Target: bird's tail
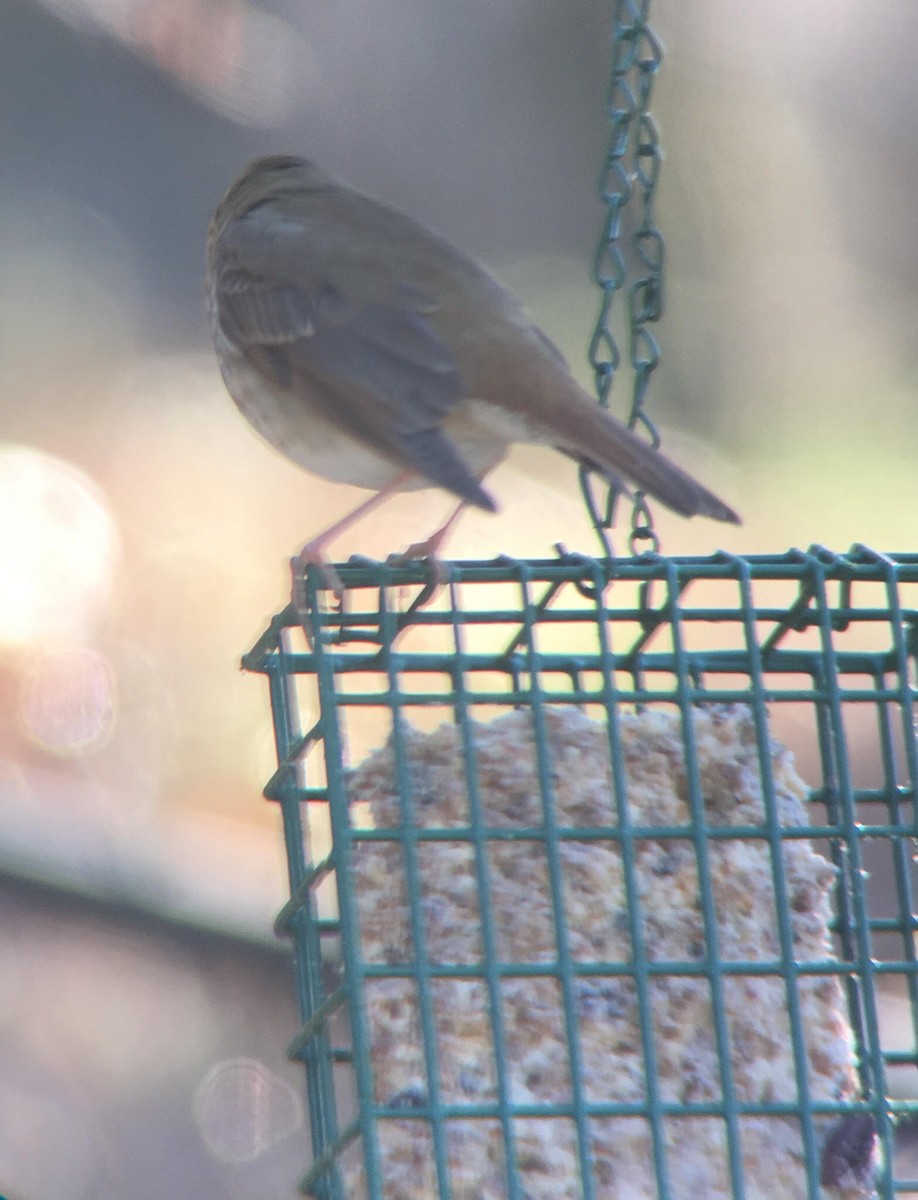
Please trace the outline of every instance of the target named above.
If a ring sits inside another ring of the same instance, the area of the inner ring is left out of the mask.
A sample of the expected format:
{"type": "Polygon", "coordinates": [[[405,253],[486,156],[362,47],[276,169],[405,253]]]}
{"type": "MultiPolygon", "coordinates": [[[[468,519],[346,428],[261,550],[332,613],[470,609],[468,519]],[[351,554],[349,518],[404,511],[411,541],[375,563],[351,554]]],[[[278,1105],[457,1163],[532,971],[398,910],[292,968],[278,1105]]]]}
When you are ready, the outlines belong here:
{"type": "Polygon", "coordinates": [[[578,408],[576,421],[558,444],[559,449],[584,465],[596,470],[618,486],[623,479],[648,493],[679,514],[688,517],[699,515],[734,524],[742,523],[734,510],[658,450],[651,447],[620,421],[594,402],[588,408],[578,408]]]}

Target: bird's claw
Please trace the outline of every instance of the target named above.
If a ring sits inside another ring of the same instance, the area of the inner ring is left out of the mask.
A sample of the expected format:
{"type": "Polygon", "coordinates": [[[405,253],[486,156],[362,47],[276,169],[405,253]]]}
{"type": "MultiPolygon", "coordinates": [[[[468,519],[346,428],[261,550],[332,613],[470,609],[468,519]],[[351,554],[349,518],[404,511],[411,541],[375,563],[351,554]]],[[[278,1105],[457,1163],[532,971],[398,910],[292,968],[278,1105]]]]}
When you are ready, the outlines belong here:
{"type": "Polygon", "coordinates": [[[430,552],[429,542],[421,542],[408,547],[404,552],[388,555],[387,564],[391,566],[403,566],[413,561],[422,560],[427,570],[428,578],[418,594],[412,600],[406,615],[410,615],[429,604],[450,581],[449,569],[441,559],[430,552]]]}
{"type": "Polygon", "coordinates": [[[306,589],[307,570],[310,565],[318,568],[325,588],[334,594],[337,612],[341,612],[344,607],[345,589],[338,573],[332,565],[322,558],[308,554],[305,550],[291,560],[291,600],[297,615],[305,618],[310,610],[306,589]]]}

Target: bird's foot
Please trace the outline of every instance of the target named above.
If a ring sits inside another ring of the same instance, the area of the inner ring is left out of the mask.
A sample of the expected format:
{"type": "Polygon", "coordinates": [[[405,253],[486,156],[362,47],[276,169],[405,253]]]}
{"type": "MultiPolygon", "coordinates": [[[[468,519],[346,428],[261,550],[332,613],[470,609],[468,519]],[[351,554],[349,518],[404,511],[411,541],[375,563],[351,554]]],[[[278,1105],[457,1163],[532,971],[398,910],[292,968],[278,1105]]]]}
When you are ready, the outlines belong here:
{"type": "Polygon", "coordinates": [[[408,547],[405,551],[388,555],[387,564],[394,566],[403,566],[412,561],[423,560],[428,570],[431,582],[435,584],[438,590],[449,581],[449,572],[445,563],[435,554],[430,553],[426,543],[417,543],[408,547]]]}
{"type": "Polygon", "coordinates": [[[307,544],[291,561],[292,585],[292,602],[298,615],[308,614],[308,606],[305,586],[306,570],[310,565],[317,567],[326,588],[333,593],[339,611],[343,608],[345,591],[343,584],[336,570],[327,560],[324,553],[324,544],[317,541],[307,544]]]}
{"type": "Polygon", "coordinates": [[[388,565],[399,566],[420,559],[424,561],[424,565],[427,570],[427,580],[411,602],[406,611],[406,617],[431,603],[439,594],[449,581],[449,571],[444,562],[438,557],[429,553],[426,542],[412,545],[404,552],[390,555],[387,559],[388,565]]]}
{"type": "Polygon", "coordinates": [[[401,554],[389,556],[388,562],[396,565],[419,559],[425,560],[429,574],[428,582],[411,607],[412,611],[431,602],[448,583],[450,578],[448,569],[440,557],[441,550],[458,519],[466,506],[465,501],[456,507],[442,526],[426,539],[412,544],[401,554]]]}

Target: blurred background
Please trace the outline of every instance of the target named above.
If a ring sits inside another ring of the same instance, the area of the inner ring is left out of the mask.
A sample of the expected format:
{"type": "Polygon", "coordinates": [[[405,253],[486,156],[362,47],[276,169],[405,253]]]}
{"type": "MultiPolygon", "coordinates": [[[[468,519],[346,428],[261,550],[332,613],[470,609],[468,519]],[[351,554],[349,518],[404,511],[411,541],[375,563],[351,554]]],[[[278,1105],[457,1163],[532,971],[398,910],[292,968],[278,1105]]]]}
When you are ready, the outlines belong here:
{"type": "MultiPolygon", "coordinates": [[[[419,217],[486,261],[525,301],[589,385],[585,353],[598,305],[588,272],[603,216],[595,189],[606,136],[603,107],[609,62],[610,0],[468,0],[461,5],[389,0],[5,0],[0,51],[0,811],[0,1190],[11,1200],[276,1196],[290,1193],[306,1159],[300,1074],[282,1055],[295,1024],[288,966],[269,929],[286,886],[276,815],[259,795],[274,761],[263,683],[238,672],[237,661],[288,597],[287,561],[305,540],[364,494],[308,478],[256,439],[222,390],[204,317],[203,260],[207,221],[223,190],[256,153],[300,152],[419,217]]],[[[910,0],[851,0],[656,0],[651,15],[667,52],[654,103],[665,154],[657,215],[667,241],[667,312],[659,332],[664,356],[649,403],[669,450],[744,513],[739,530],[657,515],[666,552],[781,551],[792,545],[916,547],[918,332],[918,78],[913,68],[918,9],[910,0]]],[[[519,451],[492,478],[502,515],[469,514],[450,543],[454,557],[549,556],[553,542],[595,552],[571,465],[545,451],[519,451]]],[[[357,528],[338,552],[384,556],[427,534],[449,501],[432,493],[429,506],[406,496],[357,528]]]]}

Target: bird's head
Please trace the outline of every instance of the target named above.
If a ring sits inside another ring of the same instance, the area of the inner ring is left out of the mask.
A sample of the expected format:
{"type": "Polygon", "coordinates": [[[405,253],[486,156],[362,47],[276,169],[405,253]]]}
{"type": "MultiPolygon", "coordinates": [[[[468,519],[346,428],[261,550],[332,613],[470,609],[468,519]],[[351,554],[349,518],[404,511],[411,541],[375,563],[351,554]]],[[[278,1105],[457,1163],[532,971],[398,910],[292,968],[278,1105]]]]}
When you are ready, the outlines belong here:
{"type": "Polygon", "coordinates": [[[220,229],[230,220],[271,199],[277,199],[285,194],[318,191],[335,186],[336,180],[315,163],[293,155],[277,154],[254,159],[225,194],[215,214],[211,229],[220,229]]]}
{"type": "Polygon", "coordinates": [[[278,191],[288,188],[298,190],[305,189],[310,190],[329,186],[333,181],[332,177],[315,163],[293,155],[278,154],[256,158],[246,168],[234,187],[250,186],[278,191]]]}

